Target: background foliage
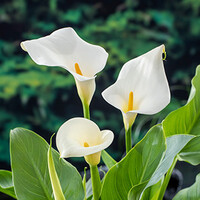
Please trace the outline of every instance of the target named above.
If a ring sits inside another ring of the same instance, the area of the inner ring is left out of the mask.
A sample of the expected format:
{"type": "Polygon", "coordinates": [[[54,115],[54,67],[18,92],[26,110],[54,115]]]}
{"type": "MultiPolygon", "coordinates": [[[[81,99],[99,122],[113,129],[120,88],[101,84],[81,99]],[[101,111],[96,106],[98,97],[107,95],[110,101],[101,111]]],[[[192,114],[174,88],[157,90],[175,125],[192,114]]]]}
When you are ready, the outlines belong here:
{"type": "MultiPolygon", "coordinates": [[[[1,168],[7,168],[9,164],[9,130],[18,127],[25,127],[39,133],[49,141],[50,136],[54,133],[63,122],[72,117],[82,115],[82,108],[76,90],[73,78],[68,72],[63,69],[36,65],[26,53],[22,51],[19,45],[21,41],[36,38],[47,35],[59,28],[70,26],[86,41],[102,46],[110,53],[106,67],[97,77],[97,89],[91,105],[91,118],[102,128],[112,129],[115,134],[115,142],[109,150],[118,160],[124,147],[121,113],[106,103],[101,96],[101,92],[116,80],[118,74],[123,64],[129,60],[148,51],[162,43],[166,44],[167,56],[165,67],[172,93],[172,101],[169,106],[160,113],[153,116],[139,116],[134,127],[134,139],[135,143],[142,138],[151,125],[161,121],[169,112],[184,104],[189,92],[191,78],[195,72],[195,68],[199,63],[198,55],[200,54],[200,1],[192,0],[171,0],[167,1],[155,0],[148,1],[142,0],[114,0],[91,1],[53,0],[40,1],[36,0],[1,0],[0,5],[0,164],[1,168]]],[[[72,159],[74,164],[78,164],[81,159],[72,159]]],[[[83,165],[77,165],[82,171],[83,165]]]]}

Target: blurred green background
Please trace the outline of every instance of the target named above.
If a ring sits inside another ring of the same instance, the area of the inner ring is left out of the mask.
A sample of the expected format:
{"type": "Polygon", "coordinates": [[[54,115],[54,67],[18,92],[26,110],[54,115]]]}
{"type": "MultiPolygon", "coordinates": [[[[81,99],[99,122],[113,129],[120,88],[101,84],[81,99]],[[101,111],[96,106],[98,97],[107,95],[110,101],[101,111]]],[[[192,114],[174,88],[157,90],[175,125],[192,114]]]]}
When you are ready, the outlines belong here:
{"type": "MultiPolygon", "coordinates": [[[[195,71],[196,66],[200,63],[199,59],[200,51],[200,0],[170,0],[166,1],[156,0],[105,0],[101,1],[95,0],[91,1],[55,0],[0,0],[0,7],[0,169],[9,169],[9,130],[18,127],[24,127],[33,130],[49,141],[50,136],[57,131],[60,125],[67,120],[76,116],[82,116],[82,110],[81,103],[78,97],[73,77],[66,70],[56,67],[37,66],[20,47],[20,41],[46,36],[57,29],[70,26],[74,28],[81,38],[90,43],[97,44],[105,48],[109,55],[106,67],[96,78],[97,89],[91,104],[91,119],[97,123],[101,129],[111,129],[115,134],[115,141],[108,150],[116,159],[120,160],[124,149],[124,133],[121,113],[102,99],[101,92],[115,81],[123,64],[129,60],[144,53],[161,44],[166,44],[167,57],[165,68],[170,85],[172,96],[172,102],[160,113],[153,116],[138,116],[133,130],[135,143],[139,141],[153,124],[160,122],[171,111],[179,107],[185,103],[190,89],[190,81],[195,71]]],[[[80,164],[83,160],[78,158],[69,160],[81,171],[86,164],[80,164]]]]}

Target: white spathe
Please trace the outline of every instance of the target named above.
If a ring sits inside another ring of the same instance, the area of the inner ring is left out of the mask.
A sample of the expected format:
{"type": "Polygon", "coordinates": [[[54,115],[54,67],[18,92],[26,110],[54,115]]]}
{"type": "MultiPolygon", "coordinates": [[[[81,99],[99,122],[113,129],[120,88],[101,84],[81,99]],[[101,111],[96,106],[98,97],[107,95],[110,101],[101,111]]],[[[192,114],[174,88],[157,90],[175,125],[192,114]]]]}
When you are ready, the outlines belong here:
{"type": "Polygon", "coordinates": [[[100,131],[99,127],[93,122],[90,120],[83,118],[72,118],[64,123],[59,129],[57,133],[56,140],[56,144],[58,149],[60,153],[60,157],[64,158],[73,157],[80,157],[84,156],[87,162],[89,159],[89,164],[93,165],[97,165],[99,163],[100,159],[100,152],[109,146],[112,142],[114,138],[114,135],[112,131],[108,130],[104,130],[100,131]],[[92,160],[91,162],[91,156],[93,156],[92,160]]]}
{"type": "Polygon", "coordinates": [[[40,65],[54,66],[58,66],[63,68],[69,71],[74,77],[76,81],[78,92],[81,100],[89,104],[91,100],[95,90],[95,78],[96,74],[102,70],[105,66],[108,57],[108,53],[100,46],[90,44],[81,39],[74,30],[70,27],[60,29],[47,36],[38,39],[28,40],[21,43],[22,49],[28,52],[33,61],[40,65]],[[75,63],[79,63],[78,64],[83,75],[78,74],[75,69],[75,63]],[[87,95],[81,96],[84,91],[88,94],[87,95]],[[88,87],[85,86],[88,85],[88,87]]]}
{"type": "Polygon", "coordinates": [[[163,52],[165,52],[165,47],[166,46],[162,45],[136,58],[131,60],[124,64],[119,74],[117,81],[112,85],[103,91],[102,95],[105,100],[110,104],[122,111],[126,129],[130,127],[134,121],[137,113],[144,114],[154,114],[160,111],[169,104],[170,100],[170,92],[168,82],[165,73],[162,56],[163,52]],[[133,92],[133,109],[129,111],[128,108],[129,96],[130,92],[133,92]]]}

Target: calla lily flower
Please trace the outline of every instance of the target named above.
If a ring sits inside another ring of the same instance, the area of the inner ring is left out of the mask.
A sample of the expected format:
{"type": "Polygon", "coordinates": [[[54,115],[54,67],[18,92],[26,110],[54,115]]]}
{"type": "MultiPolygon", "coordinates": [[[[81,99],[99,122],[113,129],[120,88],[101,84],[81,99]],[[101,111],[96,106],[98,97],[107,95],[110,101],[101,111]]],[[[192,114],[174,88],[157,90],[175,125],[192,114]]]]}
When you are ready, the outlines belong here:
{"type": "Polygon", "coordinates": [[[64,158],[73,157],[80,157],[84,156],[86,161],[92,166],[97,165],[100,161],[100,159],[101,151],[108,147],[111,144],[113,140],[114,136],[113,132],[109,130],[105,130],[101,131],[100,130],[96,124],[90,120],[83,118],[72,118],[64,123],[59,129],[57,133],[56,140],[56,144],[58,149],[60,153],[60,157],[64,158]]]}
{"type": "Polygon", "coordinates": [[[164,53],[166,58],[165,47],[166,46],[162,45],[140,56],[125,63],[120,72],[117,81],[112,85],[102,92],[102,96],[108,103],[112,105],[118,109],[122,111],[125,127],[126,130],[130,128],[134,122],[137,113],[142,114],[154,114],[160,111],[169,104],[170,100],[170,92],[168,82],[165,73],[163,62],[162,54],[164,53]]]}
{"type": "Polygon", "coordinates": [[[101,71],[104,67],[108,58],[108,54],[102,47],[90,44],[82,40],[71,27],[60,29],[45,37],[37,39],[25,41],[21,43],[22,49],[28,52],[33,61],[40,65],[55,66],[59,66],[65,69],[71,73],[74,77],[76,82],[78,93],[82,101],[88,105],[89,105],[95,90],[95,78],[97,73],[101,71]]]}

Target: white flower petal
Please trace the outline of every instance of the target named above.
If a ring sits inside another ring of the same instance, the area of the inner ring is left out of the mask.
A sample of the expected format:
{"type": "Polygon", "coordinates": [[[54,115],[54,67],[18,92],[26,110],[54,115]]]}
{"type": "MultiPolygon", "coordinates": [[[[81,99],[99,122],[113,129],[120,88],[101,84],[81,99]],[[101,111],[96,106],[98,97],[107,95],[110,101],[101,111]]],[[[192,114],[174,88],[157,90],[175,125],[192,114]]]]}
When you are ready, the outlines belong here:
{"type": "Polygon", "coordinates": [[[90,44],[82,40],[76,33],[72,28],[68,27],[69,28],[63,28],[58,30],[54,32],[48,36],[44,37],[38,39],[25,41],[21,43],[21,47],[28,52],[31,57],[37,64],[51,66],[58,66],[62,67],[66,69],[70,72],[75,72],[75,63],[78,63],[82,72],[84,77],[93,77],[97,73],[103,69],[105,65],[107,60],[108,54],[102,47],[95,45],[90,44]]]}
{"type": "Polygon", "coordinates": [[[112,105],[119,109],[123,111],[124,104],[126,105],[128,102],[129,93],[132,91],[134,95],[133,102],[134,107],[133,111],[129,111],[129,112],[145,114],[154,114],[162,110],[170,101],[170,92],[167,79],[165,73],[163,63],[162,56],[164,45],[162,45],[154,49],[141,56],[131,60],[124,65],[121,70],[117,80],[114,84],[105,90],[102,94],[105,100],[112,105]]]}
{"type": "Polygon", "coordinates": [[[87,119],[83,118],[74,118],[69,120],[62,125],[58,131],[56,138],[56,144],[61,156],[66,158],[69,157],[78,157],[90,155],[101,151],[106,148],[112,143],[114,136],[113,132],[108,130],[100,131],[97,125],[93,122],[87,119]],[[84,147],[84,146],[85,141],[89,146],[90,147],[84,147]]]}
{"type": "Polygon", "coordinates": [[[128,102],[129,93],[128,88],[125,84],[126,84],[126,81],[121,80],[117,80],[114,84],[110,86],[102,92],[102,95],[105,100],[110,104],[116,108],[122,111],[123,111],[123,108],[128,102]]]}

